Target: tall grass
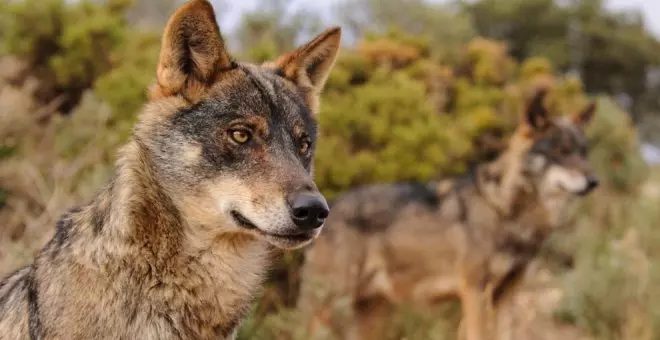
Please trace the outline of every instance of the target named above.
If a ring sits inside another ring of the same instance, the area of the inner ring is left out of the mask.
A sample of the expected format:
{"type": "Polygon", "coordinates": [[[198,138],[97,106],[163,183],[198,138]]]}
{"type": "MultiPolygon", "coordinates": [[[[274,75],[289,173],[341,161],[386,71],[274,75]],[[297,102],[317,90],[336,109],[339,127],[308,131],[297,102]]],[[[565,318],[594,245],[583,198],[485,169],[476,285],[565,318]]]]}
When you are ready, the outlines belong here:
{"type": "Polygon", "coordinates": [[[52,235],[56,221],[65,210],[87,201],[109,178],[112,172],[116,148],[125,138],[127,134],[109,126],[111,114],[109,109],[87,92],[80,105],[68,116],[57,115],[50,107],[37,104],[33,99],[34,80],[27,80],[18,85],[3,82],[0,78],[0,149],[6,150],[0,158],[0,277],[27,263],[52,235]]]}
{"type": "Polygon", "coordinates": [[[594,197],[586,206],[578,223],[578,229],[575,236],[580,245],[576,252],[576,268],[566,275],[562,281],[566,294],[562,307],[557,312],[557,316],[573,323],[591,334],[598,339],[657,339],[660,335],[660,313],[656,306],[660,301],[660,230],[657,225],[660,220],[660,197],[647,193],[660,184],[660,171],[656,169],[640,194],[633,196],[594,197]]]}

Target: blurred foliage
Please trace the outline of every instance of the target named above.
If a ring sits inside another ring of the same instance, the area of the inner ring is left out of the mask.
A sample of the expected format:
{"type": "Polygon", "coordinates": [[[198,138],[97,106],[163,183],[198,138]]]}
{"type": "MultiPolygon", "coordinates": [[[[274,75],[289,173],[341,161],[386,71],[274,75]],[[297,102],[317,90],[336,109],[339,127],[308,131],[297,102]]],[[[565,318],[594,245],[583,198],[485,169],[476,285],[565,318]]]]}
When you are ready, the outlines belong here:
{"type": "Polygon", "coordinates": [[[370,33],[382,34],[394,27],[412,36],[425,36],[429,44],[434,46],[435,58],[454,61],[460,56],[460,47],[472,38],[476,33],[471,23],[471,19],[457,7],[443,2],[433,2],[421,0],[347,0],[339,4],[336,9],[336,14],[340,19],[349,36],[363,36],[370,33]]]}
{"type": "Polygon", "coordinates": [[[132,123],[141,106],[147,98],[147,88],[155,79],[155,74],[160,48],[160,37],[155,34],[146,32],[137,35],[119,45],[111,55],[112,69],[97,79],[95,89],[100,98],[106,101],[116,112],[114,119],[119,125],[123,122],[132,123]]]}
{"type": "MultiPolygon", "coordinates": [[[[575,269],[568,273],[563,281],[565,293],[561,307],[554,313],[558,319],[574,324],[587,331],[597,339],[641,339],[646,340],[657,339],[660,332],[660,316],[656,307],[660,291],[660,272],[657,267],[660,256],[657,246],[660,242],[660,236],[656,222],[660,216],[657,207],[660,197],[657,193],[636,195],[608,195],[601,192],[600,196],[591,196],[581,209],[575,232],[565,239],[577,240],[573,250],[577,259],[575,269]]],[[[646,184],[656,190],[660,183],[657,169],[652,181],[646,184]]]]}
{"type": "MultiPolygon", "coordinates": [[[[121,49],[125,49],[127,44],[133,47],[142,47],[133,43],[128,43],[126,39],[140,39],[140,32],[132,32],[123,16],[131,4],[131,0],[111,0],[100,3],[87,0],[69,3],[63,0],[26,0],[10,2],[0,7],[0,29],[4,38],[0,42],[0,51],[17,56],[28,63],[31,73],[39,79],[41,86],[37,95],[40,101],[47,102],[56,99],[62,100],[60,108],[66,112],[72,110],[79,101],[84,91],[94,85],[97,79],[122,63],[124,60],[116,60],[117,54],[129,58],[129,63],[140,66],[138,61],[147,57],[135,56],[145,52],[153,59],[154,49],[137,49],[122,53],[121,49]]],[[[140,104],[132,103],[133,107],[127,108],[134,110],[140,104]]],[[[138,72],[145,75],[150,73],[145,69],[138,72]]],[[[115,74],[111,76],[115,79],[125,77],[115,74]]],[[[144,80],[137,86],[144,87],[144,80]]]]}
{"type": "Polygon", "coordinates": [[[236,31],[235,36],[245,57],[257,62],[265,61],[276,57],[278,53],[292,49],[303,40],[312,38],[312,34],[316,33],[322,29],[322,19],[313,12],[303,9],[295,9],[289,0],[258,0],[254,10],[244,14],[240,25],[236,31]]]}
{"type": "Polygon", "coordinates": [[[507,41],[512,55],[518,61],[535,56],[544,56],[561,70],[579,71],[589,93],[625,94],[633,100],[632,113],[638,118],[650,109],[641,99],[651,90],[646,83],[647,72],[660,66],[660,56],[657,52],[660,47],[658,40],[645,27],[641,14],[637,12],[614,12],[606,10],[606,2],[602,0],[590,0],[576,1],[563,4],[554,0],[481,0],[462,3],[463,10],[472,20],[477,33],[482,36],[507,41]]]}
{"type": "Polygon", "coordinates": [[[452,168],[456,164],[453,160],[462,156],[470,149],[457,130],[445,129],[451,122],[450,117],[438,115],[431,104],[426,98],[424,84],[413,80],[405,73],[379,69],[370,77],[368,82],[343,95],[327,90],[326,101],[321,114],[321,133],[324,139],[319,145],[316,156],[316,182],[329,197],[351,187],[376,181],[394,181],[406,179],[431,178],[443,167],[451,171],[462,171],[452,168]]]}
{"type": "MultiPolygon", "coordinates": [[[[424,310],[420,310],[414,306],[401,306],[395,310],[392,316],[383,329],[382,340],[397,340],[401,339],[416,340],[441,340],[456,339],[457,333],[457,326],[461,319],[460,304],[456,301],[446,301],[424,310]]],[[[294,308],[282,308],[277,312],[260,317],[254,314],[244,323],[237,336],[238,340],[258,339],[263,340],[342,340],[336,331],[347,323],[337,324],[332,327],[320,324],[310,327],[301,327],[309,323],[309,316],[294,308]]],[[[328,311],[335,317],[341,315],[341,320],[349,320],[354,317],[351,312],[349,302],[334,298],[328,311]]]]}
{"type": "MultiPolygon", "coordinates": [[[[132,0],[132,5],[126,10],[126,18],[132,25],[143,28],[148,28],[159,29],[165,26],[169,17],[179,5],[185,2],[185,0],[132,0]]],[[[218,13],[218,1],[213,1],[218,13]]]]}
{"type": "Polygon", "coordinates": [[[649,168],[639,152],[639,143],[637,134],[629,117],[609,97],[601,97],[598,101],[598,110],[589,130],[589,134],[591,146],[590,157],[592,165],[599,170],[599,175],[610,189],[622,193],[635,193],[648,177],[649,168]]]}

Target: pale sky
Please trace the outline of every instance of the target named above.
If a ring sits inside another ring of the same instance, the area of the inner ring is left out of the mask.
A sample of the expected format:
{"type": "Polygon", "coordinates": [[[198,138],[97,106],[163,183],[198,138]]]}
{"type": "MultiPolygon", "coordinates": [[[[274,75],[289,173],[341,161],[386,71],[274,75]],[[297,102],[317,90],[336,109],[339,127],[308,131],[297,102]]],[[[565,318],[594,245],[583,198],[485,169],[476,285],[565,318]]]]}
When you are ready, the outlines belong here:
{"type": "Polygon", "coordinates": [[[660,0],[608,0],[607,3],[612,8],[632,8],[641,9],[645,19],[647,26],[654,32],[656,36],[660,37],[660,0]]]}
{"type": "MultiPolygon", "coordinates": [[[[647,26],[660,38],[660,0],[606,0],[610,8],[617,9],[623,8],[640,9],[644,15],[647,26]]],[[[222,29],[230,29],[234,28],[240,17],[241,12],[254,8],[255,4],[255,0],[244,0],[242,1],[231,1],[228,7],[229,12],[224,15],[221,23],[222,29]]],[[[297,6],[307,6],[321,10],[327,10],[343,0],[290,0],[297,6]]],[[[218,0],[211,0],[211,2],[221,2],[218,0]]],[[[443,1],[441,0],[431,0],[434,1],[443,1]]]]}

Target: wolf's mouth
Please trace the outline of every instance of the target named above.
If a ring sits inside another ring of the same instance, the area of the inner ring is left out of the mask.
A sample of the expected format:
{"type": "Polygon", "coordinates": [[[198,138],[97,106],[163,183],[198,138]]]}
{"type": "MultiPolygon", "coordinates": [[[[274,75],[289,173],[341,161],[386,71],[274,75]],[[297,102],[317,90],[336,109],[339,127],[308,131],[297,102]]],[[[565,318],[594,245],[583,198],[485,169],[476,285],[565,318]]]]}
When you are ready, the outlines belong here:
{"type": "Polygon", "coordinates": [[[313,238],[315,233],[311,232],[303,232],[305,233],[291,234],[283,235],[273,234],[269,234],[263,233],[267,236],[271,238],[285,240],[291,242],[304,242],[309,240],[313,238]]]}
{"type": "Polygon", "coordinates": [[[251,222],[244,216],[238,212],[232,209],[231,214],[232,217],[238,225],[244,228],[249,229],[258,229],[256,225],[255,225],[251,222]]]}
{"type": "Polygon", "coordinates": [[[575,191],[569,190],[564,186],[560,184],[559,183],[559,188],[563,191],[569,194],[581,197],[585,196],[589,193],[591,192],[591,188],[587,187],[579,191],[575,191]]]}
{"type": "Polygon", "coordinates": [[[299,231],[286,234],[281,234],[269,233],[264,231],[260,229],[246,217],[237,211],[232,210],[230,214],[236,223],[241,227],[250,230],[255,230],[261,234],[271,239],[282,241],[289,243],[301,243],[306,242],[315,237],[316,233],[313,231],[299,231]]]}
{"type": "Polygon", "coordinates": [[[283,249],[294,249],[298,248],[307,244],[313,240],[317,234],[315,231],[310,231],[306,232],[293,234],[284,235],[278,234],[272,234],[262,233],[266,240],[272,245],[278,248],[283,249]]]}
{"type": "Polygon", "coordinates": [[[593,189],[588,186],[576,193],[577,196],[583,197],[589,194],[592,190],[593,189]]]}

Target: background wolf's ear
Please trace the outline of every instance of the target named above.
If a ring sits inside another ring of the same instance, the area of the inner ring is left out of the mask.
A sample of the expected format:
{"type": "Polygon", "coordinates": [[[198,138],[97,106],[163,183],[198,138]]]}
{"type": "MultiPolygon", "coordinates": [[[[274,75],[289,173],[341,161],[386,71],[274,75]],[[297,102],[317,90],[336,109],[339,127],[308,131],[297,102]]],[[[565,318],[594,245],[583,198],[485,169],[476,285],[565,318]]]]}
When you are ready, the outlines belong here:
{"type": "Polygon", "coordinates": [[[292,81],[304,90],[307,102],[314,112],[317,112],[318,102],[318,97],[335,62],[339,49],[341,37],[341,28],[334,27],[326,30],[311,41],[291,52],[277,58],[274,63],[268,63],[269,66],[274,66],[278,72],[288,79],[292,81]]]}
{"type": "Polygon", "coordinates": [[[596,101],[590,101],[586,108],[578,112],[573,115],[573,122],[582,128],[586,128],[586,127],[591,121],[594,115],[597,108],[597,104],[596,101]]]}
{"type": "Polygon", "coordinates": [[[548,126],[549,122],[549,113],[544,104],[544,100],[547,93],[547,89],[540,89],[534,96],[527,106],[526,111],[524,115],[525,123],[529,126],[535,130],[543,130],[548,126]]]}
{"type": "Polygon", "coordinates": [[[232,67],[233,63],[230,56],[225,49],[224,42],[219,30],[212,5],[207,0],[191,0],[176,11],[169,20],[164,32],[157,73],[157,83],[152,90],[151,97],[163,97],[175,95],[182,95],[187,99],[193,102],[199,100],[221,71],[232,67]]]}

